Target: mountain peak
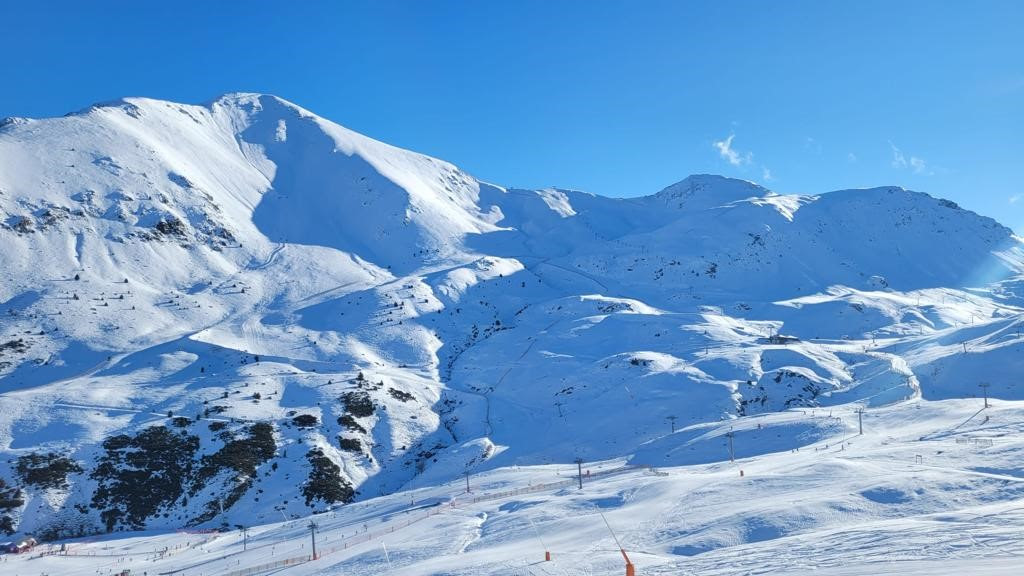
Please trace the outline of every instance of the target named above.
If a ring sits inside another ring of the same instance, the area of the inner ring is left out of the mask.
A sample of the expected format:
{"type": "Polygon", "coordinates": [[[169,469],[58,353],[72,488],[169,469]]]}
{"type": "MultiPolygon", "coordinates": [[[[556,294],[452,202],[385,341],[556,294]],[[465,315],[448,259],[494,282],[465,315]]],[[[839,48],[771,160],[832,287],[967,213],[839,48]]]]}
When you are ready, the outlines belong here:
{"type": "Polygon", "coordinates": [[[327,121],[314,113],[288,100],[272,94],[249,92],[236,92],[232,93],[225,93],[204,105],[213,111],[218,108],[230,110],[236,110],[242,112],[245,117],[255,113],[275,111],[286,116],[294,115],[299,117],[327,121]]]}
{"type": "Polygon", "coordinates": [[[678,208],[701,209],[726,204],[737,201],[763,197],[772,194],[770,190],[750,181],[711,174],[693,174],[653,195],[667,204],[678,208]]]}
{"type": "Polygon", "coordinates": [[[296,109],[306,111],[302,107],[288,100],[273,94],[253,92],[229,92],[221,95],[213,100],[210,104],[217,104],[225,106],[238,106],[243,107],[255,105],[262,106],[272,102],[281,105],[296,109]]]}

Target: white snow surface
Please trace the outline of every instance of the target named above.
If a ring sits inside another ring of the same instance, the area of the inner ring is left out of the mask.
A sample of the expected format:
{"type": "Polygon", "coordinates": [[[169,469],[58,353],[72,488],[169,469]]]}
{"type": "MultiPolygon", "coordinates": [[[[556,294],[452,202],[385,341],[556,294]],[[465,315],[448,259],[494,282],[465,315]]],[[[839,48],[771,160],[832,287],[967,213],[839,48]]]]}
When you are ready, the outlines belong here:
{"type": "Polygon", "coordinates": [[[0,478],[22,501],[0,510],[17,534],[87,537],[4,558],[3,574],[230,573],[295,558],[295,565],[266,567],[290,574],[621,574],[623,559],[598,512],[603,512],[641,574],[1010,574],[1020,561],[1023,389],[1015,380],[1022,370],[1022,242],[1008,228],[947,201],[894,187],[782,196],[747,181],[697,174],[652,195],[618,200],[565,189],[519,190],[481,182],[451,164],[371,140],[274,96],[233,93],[201,107],[133,97],[55,119],[7,119],[0,125],[0,478]],[[256,422],[273,426],[274,454],[250,474],[222,475],[165,503],[141,522],[105,524],[103,506],[91,506],[106,442],[159,425],[197,439],[196,468],[256,422]],[[302,498],[313,468],[306,452],[318,448],[356,492],[353,504],[302,498]],[[33,454],[63,454],[79,464],[58,487],[29,482],[16,463],[33,454]],[[323,558],[310,561],[308,517],[316,512],[323,558]],[[371,401],[372,414],[353,412],[344,399],[356,393],[371,401]],[[251,527],[244,552],[239,532],[200,532],[220,527],[251,527]],[[575,488],[577,458],[591,473],[575,488]],[[856,409],[864,409],[865,435],[858,435],[856,409]],[[982,409],[982,382],[994,407],[982,409]],[[737,461],[728,461],[730,432],[737,461]]]}

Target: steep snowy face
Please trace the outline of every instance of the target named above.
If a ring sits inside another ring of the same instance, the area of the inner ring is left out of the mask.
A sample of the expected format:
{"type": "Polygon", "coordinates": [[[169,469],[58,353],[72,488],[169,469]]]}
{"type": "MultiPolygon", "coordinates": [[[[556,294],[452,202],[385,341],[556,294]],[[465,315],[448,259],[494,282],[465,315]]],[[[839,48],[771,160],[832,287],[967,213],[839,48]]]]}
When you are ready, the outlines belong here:
{"type": "MultiPolygon", "coordinates": [[[[31,272],[39,267],[67,268],[86,255],[84,243],[97,240],[96,251],[107,241],[135,245],[150,240],[186,241],[219,250],[237,243],[237,238],[257,236],[248,216],[267,180],[240,154],[231,132],[218,125],[206,109],[145,100],[127,100],[56,119],[10,123],[0,130],[0,215],[7,229],[15,233],[0,258],[16,278],[33,277],[31,272]],[[78,234],[80,245],[69,250],[39,246],[62,236],[78,234]],[[25,251],[43,250],[37,262],[18,261],[17,256],[25,251]]],[[[128,250],[111,243],[114,258],[128,250]]],[[[152,243],[152,252],[167,252],[152,243]]]]}
{"type": "MultiPolygon", "coordinates": [[[[0,125],[0,463],[0,481],[24,494],[24,503],[0,508],[0,525],[65,534],[113,529],[260,522],[452,477],[489,466],[630,456],[650,441],[663,446],[667,418],[683,427],[756,413],[856,401],[879,405],[918,396],[945,398],[962,393],[961,375],[995,357],[1006,375],[1018,369],[1021,243],[1008,229],[946,201],[892,187],[784,197],[747,181],[696,175],[651,196],[618,200],[565,189],[519,190],[482,183],[448,163],[371,140],[273,96],[233,93],[202,107],[132,98],[51,120],[9,119],[0,125]],[[56,480],[34,484],[38,467],[56,480]],[[134,457],[151,451],[170,455],[165,460],[134,457]]],[[[1016,389],[994,384],[992,393],[1013,396],[1016,389]]]]}
{"type": "Polygon", "coordinates": [[[276,97],[244,94],[225,96],[212,105],[213,112],[231,117],[239,144],[253,165],[260,166],[270,186],[253,212],[253,222],[272,241],[315,245],[343,250],[392,269],[408,272],[423,262],[455,255],[465,234],[493,231],[496,214],[482,214],[478,207],[480,184],[448,163],[386,145],[353,132],[276,97]]]}
{"type": "Polygon", "coordinates": [[[0,174],[0,205],[7,228],[24,232],[54,225],[57,221],[88,217],[89,227],[120,240],[158,236],[186,239],[217,249],[240,244],[247,257],[265,250],[268,242],[287,242],[341,249],[383,266],[406,268],[423,259],[415,253],[439,255],[457,251],[461,236],[493,229],[494,214],[482,214],[475,207],[480,185],[450,164],[376,142],[322,119],[294,105],[270,96],[242,94],[225,96],[204,108],[136,98],[97,107],[64,118],[35,121],[8,121],[0,131],[0,154],[4,168],[0,174]]]}
{"type": "MultiPolygon", "coordinates": [[[[893,288],[906,289],[940,286],[978,286],[1003,278],[1018,269],[1020,243],[1009,229],[993,220],[965,210],[952,202],[896,187],[883,187],[873,189],[830,192],[801,209],[795,217],[804,224],[803,236],[789,240],[795,243],[808,242],[807,238],[813,229],[817,237],[809,248],[823,260],[830,259],[839,263],[871,262],[871,270],[863,269],[864,274],[883,276],[893,288]]],[[[842,279],[844,284],[855,285],[852,281],[842,279]]]]}

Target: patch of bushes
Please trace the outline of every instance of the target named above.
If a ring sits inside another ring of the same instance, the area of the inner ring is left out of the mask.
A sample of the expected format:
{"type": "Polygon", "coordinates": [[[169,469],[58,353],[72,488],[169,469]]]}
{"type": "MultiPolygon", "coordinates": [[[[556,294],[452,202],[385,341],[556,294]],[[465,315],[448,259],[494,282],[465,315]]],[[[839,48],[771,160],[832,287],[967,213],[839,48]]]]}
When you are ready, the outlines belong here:
{"type": "Polygon", "coordinates": [[[98,510],[108,532],[120,526],[132,529],[144,529],[146,519],[166,507],[173,505],[182,495],[191,475],[199,441],[198,437],[183,432],[177,433],[163,426],[153,426],[145,429],[133,436],[120,435],[107,438],[102,445],[105,452],[90,476],[98,482],[90,505],[98,510]]]}
{"type": "Polygon", "coordinates": [[[343,394],[342,398],[346,412],[356,417],[365,417],[372,416],[375,411],[375,407],[368,393],[364,391],[350,391],[343,394]]]}
{"type": "Polygon", "coordinates": [[[24,503],[23,497],[21,489],[15,486],[8,486],[4,479],[0,477],[0,511],[8,512],[13,509],[21,507],[24,503]]]}
{"type": "Polygon", "coordinates": [[[366,434],[367,430],[354,419],[352,415],[346,414],[339,417],[337,421],[339,425],[343,426],[350,431],[366,434]]]}
{"type": "Polygon", "coordinates": [[[14,521],[12,517],[8,515],[0,516],[0,532],[6,535],[10,535],[15,532],[14,521]]]}
{"type": "Polygon", "coordinates": [[[413,395],[407,392],[403,391],[393,388],[389,388],[388,391],[391,396],[399,401],[406,402],[413,399],[414,397],[413,395]]]}
{"type": "Polygon", "coordinates": [[[307,506],[312,506],[314,501],[318,500],[330,504],[339,502],[346,503],[351,502],[354,497],[354,491],[350,483],[342,477],[340,467],[328,458],[321,449],[315,448],[306,454],[310,467],[309,477],[302,490],[307,506]]]}
{"type": "Polygon", "coordinates": [[[0,344],[0,352],[9,351],[16,353],[21,353],[25,352],[28,348],[28,346],[23,339],[20,338],[16,340],[11,340],[7,342],[0,344]]]}
{"type": "Polygon", "coordinates": [[[320,422],[316,416],[309,414],[301,414],[292,418],[292,423],[299,428],[308,428],[317,426],[320,422]]]}
{"type": "Polygon", "coordinates": [[[339,440],[339,445],[341,449],[349,452],[358,453],[362,454],[362,447],[361,443],[358,439],[352,438],[348,438],[340,437],[339,440]]]}
{"type": "Polygon", "coordinates": [[[5,513],[0,515],[0,531],[7,535],[15,533],[14,519],[7,512],[21,507],[24,503],[23,495],[20,488],[13,486],[9,487],[4,479],[0,477],[0,513],[5,513]]]}
{"type": "Polygon", "coordinates": [[[72,473],[81,473],[83,469],[75,461],[55,453],[38,454],[34,453],[17,458],[15,469],[18,476],[24,484],[44,489],[64,489],[68,488],[67,476],[72,473]]]}
{"type": "Polygon", "coordinates": [[[190,493],[194,495],[204,488],[208,481],[223,471],[228,470],[235,472],[227,481],[233,484],[222,502],[211,502],[204,513],[192,521],[193,525],[213,518],[222,506],[226,510],[236,503],[251,487],[259,466],[273,458],[277,447],[273,435],[273,426],[267,423],[256,423],[247,428],[245,437],[231,439],[216,453],[202,457],[200,466],[190,493]]]}
{"type": "Polygon", "coordinates": [[[276,451],[276,443],[273,436],[273,426],[267,423],[257,423],[248,427],[246,431],[246,437],[232,439],[214,454],[203,456],[201,460],[201,466],[197,474],[195,487],[193,492],[197,492],[213,476],[220,471],[226,469],[232,469],[241,477],[249,477],[254,476],[258,467],[273,457],[276,451]]]}

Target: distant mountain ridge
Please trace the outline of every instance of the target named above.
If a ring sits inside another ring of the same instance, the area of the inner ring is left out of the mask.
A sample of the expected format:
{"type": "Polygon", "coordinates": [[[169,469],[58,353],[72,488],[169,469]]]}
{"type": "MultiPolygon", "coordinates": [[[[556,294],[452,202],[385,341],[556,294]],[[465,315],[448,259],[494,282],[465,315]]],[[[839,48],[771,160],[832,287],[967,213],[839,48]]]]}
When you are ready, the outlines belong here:
{"type": "Polygon", "coordinates": [[[364,137],[272,95],[228,94],[202,107],[133,97],[52,119],[0,121],[0,447],[0,491],[12,491],[0,513],[11,529],[61,535],[120,529],[260,522],[430,482],[444,482],[481,467],[634,456],[648,458],[665,440],[665,417],[682,427],[755,413],[855,401],[883,404],[918,396],[941,398],[974,394],[964,377],[981,369],[993,379],[993,396],[1020,397],[1009,376],[1019,369],[1022,243],[1008,228],[948,201],[894,187],[782,196],[751,182],[710,175],[693,175],[652,195],[620,199],[561,189],[520,190],[482,182],[448,163],[364,137]],[[135,455],[156,450],[172,456],[148,461],[135,455]]]}

